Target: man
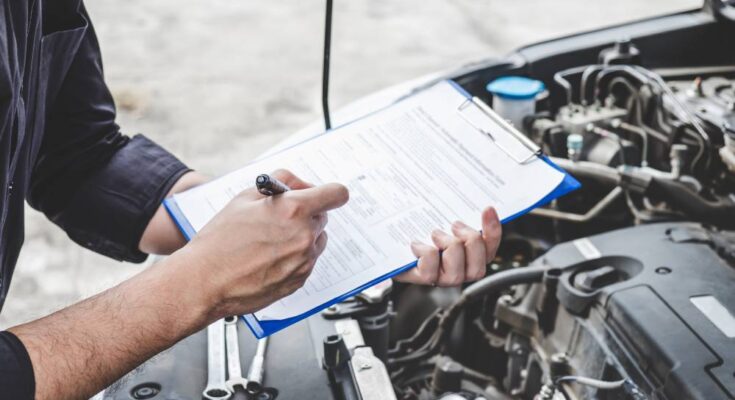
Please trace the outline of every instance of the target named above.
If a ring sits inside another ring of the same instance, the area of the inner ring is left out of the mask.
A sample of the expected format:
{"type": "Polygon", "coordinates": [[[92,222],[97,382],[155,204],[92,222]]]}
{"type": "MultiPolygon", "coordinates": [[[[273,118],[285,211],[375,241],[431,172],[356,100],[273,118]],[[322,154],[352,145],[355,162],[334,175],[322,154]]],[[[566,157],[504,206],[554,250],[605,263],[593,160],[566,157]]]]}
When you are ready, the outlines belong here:
{"type": "MultiPolygon", "coordinates": [[[[116,259],[141,263],[149,253],[172,255],[122,284],[49,316],[0,332],[0,399],[61,399],[90,397],[150,357],[223,316],[254,312],[302,286],[327,242],[327,212],[348,202],[348,191],[338,183],[313,187],[285,170],[274,174],[296,190],[268,199],[253,191],[242,192],[187,245],[160,205],[163,197],[201,183],[206,179],[143,136],[123,137],[115,123],[115,106],[103,79],[98,42],[81,0],[1,0],[0,5],[0,202],[0,307],[4,301],[23,238],[23,200],[43,212],[78,244],[116,259]]],[[[455,285],[484,276],[486,262],[494,256],[500,238],[500,225],[492,208],[483,212],[483,235],[458,222],[453,227],[453,235],[436,231],[433,246],[417,242],[411,246],[419,261],[418,267],[399,276],[402,281],[426,284],[455,285]]]]}

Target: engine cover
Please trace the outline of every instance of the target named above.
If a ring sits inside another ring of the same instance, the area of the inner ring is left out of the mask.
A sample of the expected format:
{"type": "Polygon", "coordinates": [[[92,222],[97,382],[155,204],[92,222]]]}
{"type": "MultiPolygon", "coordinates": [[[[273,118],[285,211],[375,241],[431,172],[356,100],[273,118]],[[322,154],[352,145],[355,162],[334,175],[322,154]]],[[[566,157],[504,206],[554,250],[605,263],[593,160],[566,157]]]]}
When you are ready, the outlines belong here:
{"type": "MultiPolygon", "coordinates": [[[[527,324],[520,324],[499,306],[496,314],[511,325],[519,336],[534,336],[529,345],[538,357],[538,365],[547,364],[553,354],[563,354],[567,361],[565,373],[609,380],[630,378],[646,393],[653,398],[678,399],[735,399],[735,267],[719,254],[732,254],[733,246],[722,234],[709,231],[699,225],[682,223],[641,226],[615,231],[559,245],[544,255],[538,262],[564,270],[556,286],[558,306],[540,311],[537,301],[532,313],[537,325],[530,332],[527,324]],[[550,324],[543,326],[552,312],[550,324]]],[[[629,398],[621,393],[604,392],[584,387],[573,387],[581,398],[629,398]]],[[[536,299],[542,298],[543,285],[536,285],[536,299]]],[[[520,303],[514,311],[521,313],[524,306],[520,303]]],[[[534,361],[529,356],[527,367],[534,361]]]]}

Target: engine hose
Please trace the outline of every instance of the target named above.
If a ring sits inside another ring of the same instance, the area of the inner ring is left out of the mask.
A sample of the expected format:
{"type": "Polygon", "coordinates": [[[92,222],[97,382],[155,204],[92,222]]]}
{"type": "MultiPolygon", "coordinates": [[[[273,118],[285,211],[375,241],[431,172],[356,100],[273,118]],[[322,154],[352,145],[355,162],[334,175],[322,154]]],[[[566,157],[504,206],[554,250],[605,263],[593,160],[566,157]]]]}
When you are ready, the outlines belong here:
{"type": "MultiPolygon", "coordinates": [[[[708,223],[725,228],[735,227],[735,202],[734,198],[722,196],[714,200],[710,200],[693,190],[683,182],[675,179],[653,175],[645,171],[646,170],[636,170],[651,177],[650,184],[645,189],[644,194],[658,197],[668,202],[677,209],[682,211],[694,221],[708,223]]],[[[574,176],[589,178],[613,186],[620,185],[622,175],[618,170],[603,165],[581,161],[574,162],[570,160],[561,158],[553,158],[551,160],[574,176]]]]}
{"type": "Polygon", "coordinates": [[[563,376],[556,379],[555,382],[557,385],[562,382],[574,382],[583,385],[593,387],[598,389],[607,390],[615,389],[623,387],[626,381],[625,379],[616,381],[608,381],[596,379],[580,376],[563,376]]]}
{"type": "MultiPolygon", "coordinates": [[[[487,295],[515,285],[541,282],[546,272],[550,268],[541,266],[535,266],[533,267],[526,267],[516,268],[495,273],[471,285],[465,289],[460,297],[454,304],[449,307],[440,320],[437,328],[438,338],[437,344],[445,342],[452,329],[451,329],[464,307],[473,302],[478,300],[487,295]]],[[[446,351],[446,346],[443,346],[442,353],[446,351]]]]}
{"type": "Polygon", "coordinates": [[[679,181],[667,179],[653,178],[647,192],[669,201],[675,206],[693,219],[701,222],[710,223],[725,228],[730,228],[735,227],[735,201],[729,197],[722,197],[715,200],[708,200],[679,181]]]}
{"type": "Polygon", "coordinates": [[[588,178],[605,183],[612,186],[617,186],[620,182],[621,177],[619,172],[615,169],[604,165],[585,161],[574,161],[564,158],[550,157],[554,163],[573,175],[577,177],[588,178]]]}
{"type": "Polygon", "coordinates": [[[494,293],[500,290],[514,285],[539,282],[541,281],[545,272],[550,268],[542,266],[515,268],[498,272],[476,282],[471,285],[464,290],[457,303],[462,302],[467,303],[472,302],[490,293],[494,293]]]}

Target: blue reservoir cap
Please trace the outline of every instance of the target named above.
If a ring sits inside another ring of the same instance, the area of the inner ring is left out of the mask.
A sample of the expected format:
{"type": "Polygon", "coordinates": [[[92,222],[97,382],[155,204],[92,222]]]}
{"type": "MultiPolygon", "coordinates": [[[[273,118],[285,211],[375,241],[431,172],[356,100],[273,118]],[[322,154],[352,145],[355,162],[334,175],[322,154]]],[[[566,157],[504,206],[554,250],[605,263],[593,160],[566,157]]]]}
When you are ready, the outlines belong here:
{"type": "Polygon", "coordinates": [[[526,100],[535,98],[540,93],[545,90],[545,85],[541,81],[519,76],[506,76],[497,79],[489,83],[486,87],[487,90],[495,96],[508,99],[519,100],[526,100]]]}

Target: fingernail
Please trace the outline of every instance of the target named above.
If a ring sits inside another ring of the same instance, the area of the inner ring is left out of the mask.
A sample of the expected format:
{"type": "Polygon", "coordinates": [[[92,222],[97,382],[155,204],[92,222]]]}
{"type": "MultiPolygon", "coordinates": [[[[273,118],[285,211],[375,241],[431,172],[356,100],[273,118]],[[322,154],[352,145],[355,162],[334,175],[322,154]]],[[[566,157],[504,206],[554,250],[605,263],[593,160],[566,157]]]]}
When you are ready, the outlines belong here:
{"type": "Polygon", "coordinates": [[[426,246],[425,244],[419,241],[412,241],[410,244],[410,248],[412,252],[416,257],[420,257],[421,249],[426,246]]]}
{"type": "Polygon", "coordinates": [[[489,207],[487,210],[487,216],[488,216],[490,220],[489,222],[492,223],[496,223],[499,221],[499,217],[497,213],[497,210],[493,207],[489,207]]]}
{"type": "Polygon", "coordinates": [[[453,227],[461,229],[464,228],[468,228],[468,225],[467,225],[461,221],[456,221],[452,223],[453,227]]]}

